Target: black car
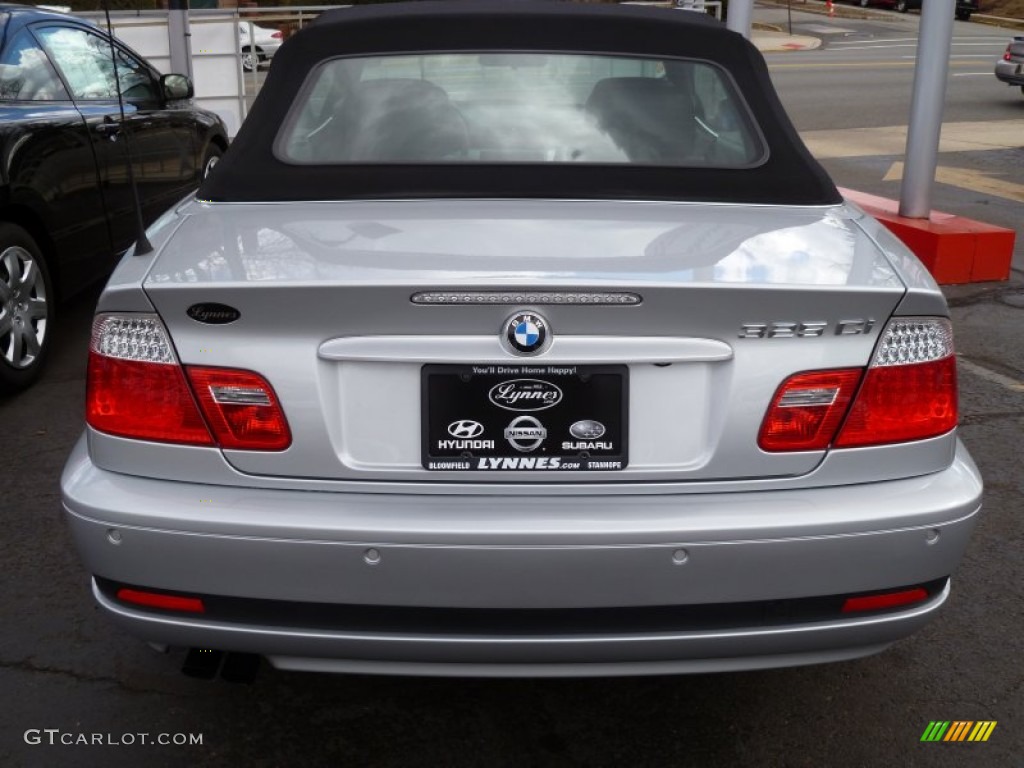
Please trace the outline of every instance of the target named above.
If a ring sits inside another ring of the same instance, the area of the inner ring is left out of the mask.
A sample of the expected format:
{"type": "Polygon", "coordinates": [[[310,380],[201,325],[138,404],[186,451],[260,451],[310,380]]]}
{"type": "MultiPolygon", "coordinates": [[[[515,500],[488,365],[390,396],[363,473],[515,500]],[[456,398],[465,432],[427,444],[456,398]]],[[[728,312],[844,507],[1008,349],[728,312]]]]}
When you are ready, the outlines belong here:
{"type": "Polygon", "coordinates": [[[226,130],[219,116],[191,105],[192,83],[183,75],[161,75],[141,57],[116,40],[85,20],[23,6],[0,4],[0,213],[0,393],[26,387],[40,372],[52,334],[55,304],[106,275],[137,238],[138,224],[128,165],[130,155],[144,221],[148,225],[198,184],[228,146],[226,130]],[[119,104],[117,82],[124,102],[119,104]]]}

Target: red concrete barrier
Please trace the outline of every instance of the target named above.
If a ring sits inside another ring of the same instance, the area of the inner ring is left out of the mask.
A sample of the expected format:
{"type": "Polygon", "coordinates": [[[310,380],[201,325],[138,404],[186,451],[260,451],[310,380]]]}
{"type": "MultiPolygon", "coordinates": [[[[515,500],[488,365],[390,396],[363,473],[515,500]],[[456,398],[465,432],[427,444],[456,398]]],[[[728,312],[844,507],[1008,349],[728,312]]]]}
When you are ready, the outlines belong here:
{"type": "Polygon", "coordinates": [[[1015,231],[950,214],[933,211],[929,219],[915,219],[899,216],[897,201],[852,190],[840,188],[841,194],[881,222],[913,251],[940,284],[958,284],[1006,280],[1009,276],[1015,240],[1015,231]]]}

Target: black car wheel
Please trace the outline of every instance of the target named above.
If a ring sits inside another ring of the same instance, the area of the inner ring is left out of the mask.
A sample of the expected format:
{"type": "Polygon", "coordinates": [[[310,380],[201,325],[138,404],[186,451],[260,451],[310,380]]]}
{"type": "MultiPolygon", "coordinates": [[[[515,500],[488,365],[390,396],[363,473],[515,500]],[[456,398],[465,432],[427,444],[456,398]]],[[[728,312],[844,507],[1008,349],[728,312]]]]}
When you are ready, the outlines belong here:
{"type": "Polygon", "coordinates": [[[969,21],[971,14],[969,11],[956,11],[955,15],[957,20],[965,21],[969,21]]]}
{"type": "Polygon", "coordinates": [[[863,7],[868,7],[870,4],[870,0],[860,0],[860,6],[863,7]]]}
{"type": "Polygon", "coordinates": [[[909,3],[905,0],[901,0],[895,4],[895,10],[901,13],[907,13],[909,9],[909,3]]]}
{"type": "Polygon", "coordinates": [[[28,386],[40,375],[49,345],[53,315],[53,293],[49,272],[39,247],[30,234],[17,225],[2,221],[0,225],[0,392],[13,392],[28,386]]]}
{"type": "Polygon", "coordinates": [[[223,150],[218,146],[211,143],[207,148],[204,154],[201,169],[201,180],[205,180],[219,161],[223,154],[223,150]]]}

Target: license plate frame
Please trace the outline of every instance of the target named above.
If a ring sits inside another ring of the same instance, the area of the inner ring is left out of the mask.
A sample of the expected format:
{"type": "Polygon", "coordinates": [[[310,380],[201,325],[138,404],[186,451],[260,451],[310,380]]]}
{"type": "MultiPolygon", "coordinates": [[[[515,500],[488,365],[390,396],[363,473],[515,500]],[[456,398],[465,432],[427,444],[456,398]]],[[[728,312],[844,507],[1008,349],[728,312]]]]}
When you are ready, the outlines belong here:
{"type": "Polygon", "coordinates": [[[629,371],[628,365],[526,364],[425,364],[421,369],[421,464],[428,471],[567,472],[619,471],[628,467],[628,427],[629,371]]]}

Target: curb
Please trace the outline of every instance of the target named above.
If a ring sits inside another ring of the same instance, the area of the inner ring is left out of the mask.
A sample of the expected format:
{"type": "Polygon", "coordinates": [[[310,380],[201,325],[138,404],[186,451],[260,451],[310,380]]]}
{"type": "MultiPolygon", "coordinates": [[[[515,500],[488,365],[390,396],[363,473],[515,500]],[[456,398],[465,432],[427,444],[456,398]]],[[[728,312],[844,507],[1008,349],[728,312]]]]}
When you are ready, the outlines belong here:
{"type": "Polygon", "coordinates": [[[751,40],[761,53],[778,53],[817,50],[822,44],[821,39],[806,36],[786,35],[779,38],[780,42],[772,42],[770,37],[752,35],[751,40]]]}
{"type": "Polygon", "coordinates": [[[982,14],[972,14],[971,20],[981,24],[1003,28],[1014,29],[1024,29],[1024,20],[1003,17],[999,17],[982,14]]]}

